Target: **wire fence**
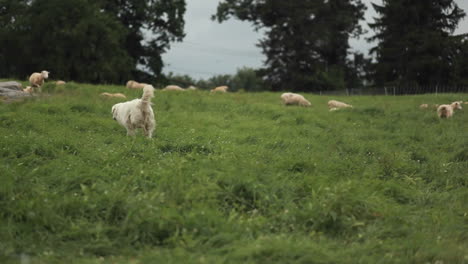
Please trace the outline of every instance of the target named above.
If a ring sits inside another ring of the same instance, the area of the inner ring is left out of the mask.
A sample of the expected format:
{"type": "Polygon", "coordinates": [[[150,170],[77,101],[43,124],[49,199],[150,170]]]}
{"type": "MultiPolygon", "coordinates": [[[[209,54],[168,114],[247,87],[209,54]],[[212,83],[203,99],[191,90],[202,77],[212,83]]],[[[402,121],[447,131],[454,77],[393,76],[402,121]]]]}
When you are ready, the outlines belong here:
{"type": "Polygon", "coordinates": [[[358,88],[351,88],[342,90],[322,91],[314,92],[315,94],[324,95],[347,96],[372,95],[380,95],[391,96],[406,95],[429,94],[434,94],[434,95],[446,93],[468,93],[468,86],[453,86],[440,85],[436,86],[396,86],[380,87],[358,88]]]}

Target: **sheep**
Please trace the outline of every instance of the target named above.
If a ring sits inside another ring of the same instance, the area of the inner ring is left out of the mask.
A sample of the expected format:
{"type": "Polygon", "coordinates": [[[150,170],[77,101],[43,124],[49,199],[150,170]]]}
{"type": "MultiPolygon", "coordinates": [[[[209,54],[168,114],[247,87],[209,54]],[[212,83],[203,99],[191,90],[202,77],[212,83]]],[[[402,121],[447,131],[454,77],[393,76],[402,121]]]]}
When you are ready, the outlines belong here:
{"type": "Polygon", "coordinates": [[[354,106],[338,101],[334,100],[330,100],[329,102],[328,100],[328,106],[330,110],[331,111],[335,111],[342,108],[351,108],[354,106]],[[335,110],[332,110],[333,109],[335,110]]]}
{"type": "Polygon", "coordinates": [[[56,80],[56,85],[64,85],[67,83],[65,81],[59,80],[57,82],[56,80]]]}
{"type": "Polygon", "coordinates": [[[142,88],[148,84],[143,83],[139,83],[133,80],[129,80],[126,85],[127,88],[130,89],[144,89],[142,88]]]}
{"type": "Polygon", "coordinates": [[[286,105],[297,105],[306,107],[311,106],[311,103],[307,100],[301,95],[293,93],[283,93],[281,96],[281,98],[282,102],[286,105]]]}
{"type": "Polygon", "coordinates": [[[455,109],[462,109],[460,102],[456,101],[458,102],[454,102],[451,104],[443,104],[439,106],[438,105],[437,112],[439,118],[448,118],[452,117],[455,109]]]}
{"type": "Polygon", "coordinates": [[[421,109],[425,109],[429,108],[429,105],[427,104],[422,104],[418,107],[421,109]]]}
{"type": "Polygon", "coordinates": [[[184,91],[186,90],[176,85],[169,85],[167,86],[163,89],[161,90],[166,91],[184,91]]]}
{"type": "Polygon", "coordinates": [[[221,86],[217,87],[211,90],[211,92],[222,92],[226,93],[229,88],[228,86],[221,86]]]}
{"type": "Polygon", "coordinates": [[[23,89],[23,92],[28,93],[33,93],[33,88],[31,86],[27,86],[27,87],[23,89]]]}
{"type": "Polygon", "coordinates": [[[194,87],[196,86],[191,85],[185,90],[198,90],[198,88],[194,87]]]}
{"type": "Polygon", "coordinates": [[[33,88],[38,88],[39,93],[42,90],[40,89],[44,82],[44,80],[48,78],[49,74],[49,72],[44,70],[40,73],[35,72],[31,74],[30,78],[29,79],[30,83],[33,88]]]}
{"type": "Polygon", "coordinates": [[[124,94],[120,93],[111,93],[103,92],[105,93],[101,93],[100,96],[108,98],[121,98],[125,99],[127,98],[124,94]]]}

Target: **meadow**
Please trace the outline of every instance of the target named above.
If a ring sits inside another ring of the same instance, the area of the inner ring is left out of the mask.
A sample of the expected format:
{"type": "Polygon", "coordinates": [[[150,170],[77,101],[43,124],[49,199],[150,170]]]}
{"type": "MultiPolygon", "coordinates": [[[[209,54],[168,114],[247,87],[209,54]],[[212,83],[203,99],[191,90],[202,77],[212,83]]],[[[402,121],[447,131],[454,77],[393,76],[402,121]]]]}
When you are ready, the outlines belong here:
{"type": "Polygon", "coordinates": [[[278,92],[212,94],[204,91],[168,92],[157,91],[153,100],[157,125],[154,138],[150,141],[140,134],[134,138],[126,136],[125,129],[112,120],[111,106],[123,100],[99,98],[100,92],[124,92],[129,99],[141,97],[141,91],[126,90],[124,86],[111,86],[70,83],[62,87],[46,84],[43,90],[48,95],[19,102],[0,104],[0,263],[331,263],[468,263],[468,105],[448,120],[439,120],[434,110],[419,110],[420,103],[438,104],[468,99],[468,94],[441,94],[437,95],[333,97],[304,94],[313,106],[308,108],[281,105],[278,92]],[[355,105],[354,109],[329,112],[325,103],[332,98],[355,105]]]}

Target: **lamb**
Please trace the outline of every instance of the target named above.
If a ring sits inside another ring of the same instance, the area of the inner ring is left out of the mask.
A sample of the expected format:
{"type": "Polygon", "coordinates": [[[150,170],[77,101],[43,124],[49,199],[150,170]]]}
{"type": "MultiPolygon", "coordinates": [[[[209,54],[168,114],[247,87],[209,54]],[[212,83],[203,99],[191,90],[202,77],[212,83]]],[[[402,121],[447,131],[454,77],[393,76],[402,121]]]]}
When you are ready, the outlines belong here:
{"type": "Polygon", "coordinates": [[[301,95],[293,93],[283,93],[281,96],[281,98],[282,102],[286,105],[297,105],[306,107],[311,106],[311,103],[307,100],[301,95]]]}
{"type": "Polygon", "coordinates": [[[229,88],[228,86],[221,86],[217,87],[211,90],[211,92],[222,92],[226,93],[229,88]]]}
{"type": "Polygon", "coordinates": [[[198,90],[195,86],[191,85],[185,90],[198,90]]]}
{"type": "Polygon", "coordinates": [[[56,80],[56,85],[64,85],[67,83],[65,81],[59,80],[57,82],[56,80]]]}
{"type": "Polygon", "coordinates": [[[103,92],[105,93],[101,93],[100,96],[110,98],[121,98],[125,99],[127,98],[124,94],[120,93],[111,93],[103,92]]]}
{"type": "Polygon", "coordinates": [[[126,128],[128,136],[135,136],[135,129],[142,128],[146,137],[151,138],[156,125],[154,114],[153,110],[151,106],[151,100],[154,96],[154,88],[150,85],[146,85],[143,89],[143,94],[141,99],[135,99],[131,101],[124,102],[113,105],[112,110],[113,119],[126,128]]]}
{"type": "Polygon", "coordinates": [[[127,88],[130,89],[142,89],[147,85],[149,85],[144,83],[139,83],[133,80],[129,80],[126,85],[127,88]]]}
{"type": "Polygon", "coordinates": [[[330,110],[331,111],[335,111],[342,108],[351,108],[354,106],[338,101],[334,100],[330,100],[329,102],[328,100],[328,106],[330,110]]]}
{"type": "Polygon", "coordinates": [[[48,78],[49,74],[49,72],[44,70],[40,73],[34,72],[36,73],[32,73],[29,79],[30,83],[33,88],[38,88],[39,93],[42,90],[40,89],[44,82],[44,80],[48,78]]]}
{"type": "Polygon", "coordinates": [[[461,110],[462,108],[460,102],[456,101],[458,102],[453,102],[452,104],[448,105],[449,104],[444,104],[440,105],[437,109],[437,113],[440,119],[441,118],[449,118],[453,116],[454,110],[459,109],[461,110]]]}
{"type": "Polygon", "coordinates": [[[163,89],[161,90],[166,91],[184,91],[186,90],[176,85],[169,85],[167,86],[163,89]]]}

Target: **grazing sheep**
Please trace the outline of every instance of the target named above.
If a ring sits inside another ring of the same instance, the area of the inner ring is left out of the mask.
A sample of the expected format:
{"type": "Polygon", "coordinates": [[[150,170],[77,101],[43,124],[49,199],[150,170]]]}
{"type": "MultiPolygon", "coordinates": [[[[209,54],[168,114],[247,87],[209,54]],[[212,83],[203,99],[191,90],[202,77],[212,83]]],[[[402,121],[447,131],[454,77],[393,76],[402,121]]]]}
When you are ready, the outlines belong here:
{"type": "Polygon", "coordinates": [[[32,93],[33,93],[33,88],[31,86],[27,86],[27,87],[23,89],[23,92],[32,93]]]}
{"type": "Polygon", "coordinates": [[[65,81],[59,80],[57,82],[56,80],[56,85],[64,85],[67,83],[65,81]]]}
{"type": "Polygon", "coordinates": [[[328,100],[328,108],[329,106],[330,111],[334,111],[338,109],[345,108],[351,108],[354,106],[338,101],[334,100],[330,100],[329,102],[328,100]],[[335,110],[331,110],[331,109],[336,108],[335,110]]]}
{"type": "Polygon", "coordinates": [[[197,90],[199,89],[192,85],[188,87],[187,90],[197,90]]]}
{"type": "Polygon", "coordinates": [[[129,80],[126,85],[127,88],[130,89],[142,89],[148,84],[143,83],[139,83],[135,81],[131,80],[129,80]]]}
{"type": "Polygon", "coordinates": [[[461,110],[462,108],[460,102],[456,101],[458,102],[453,102],[453,103],[449,105],[447,104],[443,104],[439,106],[438,105],[437,112],[439,118],[449,118],[453,116],[454,110],[459,109],[461,110]]]}
{"type": "Polygon", "coordinates": [[[304,106],[306,107],[311,106],[311,103],[307,100],[301,95],[293,93],[283,93],[281,96],[281,98],[282,102],[286,105],[295,105],[304,106]]]}
{"type": "Polygon", "coordinates": [[[468,102],[464,102],[464,104],[468,104],[468,102]]]}
{"type": "Polygon", "coordinates": [[[105,93],[101,93],[100,96],[110,98],[121,98],[125,99],[127,98],[124,94],[120,93],[111,93],[103,92],[105,93]]]}
{"type": "Polygon", "coordinates": [[[44,82],[44,80],[48,78],[49,74],[49,72],[47,71],[42,71],[41,73],[37,73],[37,72],[31,74],[29,80],[32,87],[37,87],[39,92],[42,90],[40,89],[44,82]]]}
{"type": "Polygon", "coordinates": [[[228,86],[221,86],[217,87],[211,90],[211,92],[222,92],[226,93],[229,88],[228,86]]]}
{"type": "Polygon", "coordinates": [[[169,85],[167,86],[163,89],[161,90],[166,91],[184,91],[186,90],[176,85],[169,85]]]}
{"type": "Polygon", "coordinates": [[[421,109],[428,109],[429,107],[429,105],[427,104],[422,104],[418,107],[421,109]]]}
{"type": "Polygon", "coordinates": [[[156,125],[154,114],[153,110],[151,106],[151,100],[154,96],[154,88],[150,85],[146,85],[143,89],[143,94],[141,99],[134,99],[134,100],[116,104],[112,107],[112,111],[113,119],[126,128],[128,136],[134,136],[136,128],[142,128],[146,137],[151,138],[156,125]]]}

